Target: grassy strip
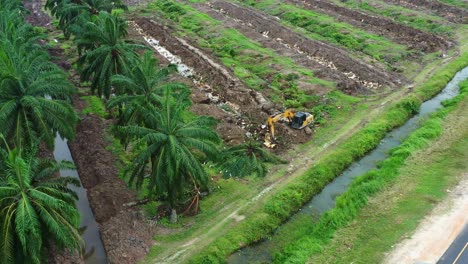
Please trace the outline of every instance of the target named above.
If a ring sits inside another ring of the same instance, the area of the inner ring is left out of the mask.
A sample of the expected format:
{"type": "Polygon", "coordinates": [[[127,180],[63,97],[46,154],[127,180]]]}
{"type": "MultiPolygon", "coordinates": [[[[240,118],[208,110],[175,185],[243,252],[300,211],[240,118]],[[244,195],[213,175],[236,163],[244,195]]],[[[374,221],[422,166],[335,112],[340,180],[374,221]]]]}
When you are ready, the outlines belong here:
{"type": "Polygon", "coordinates": [[[439,1],[456,7],[460,7],[466,9],[468,9],[468,2],[464,1],[456,0],[439,0],[439,1]]]}
{"type": "Polygon", "coordinates": [[[220,22],[203,13],[199,12],[188,5],[170,0],[159,0],[149,4],[146,11],[155,11],[165,18],[177,22],[179,32],[188,35],[196,41],[197,45],[211,51],[227,67],[233,69],[234,74],[242,80],[253,90],[272,89],[271,99],[277,103],[284,103],[286,107],[297,107],[302,106],[307,107],[311,101],[317,101],[317,97],[307,94],[302,90],[298,88],[298,78],[312,85],[319,85],[330,90],[334,87],[333,83],[314,77],[311,70],[296,65],[294,61],[290,58],[278,55],[273,51],[251,40],[236,30],[224,28],[220,22]],[[280,72],[289,72],[286,75],[280,72]]]}
{"type": "Polygon", "coordinates": [[[443,18],[428,15],[423,13],[407,9],[403,7],[399,6],[388,5],[383,3],[379,3],[379,5],[373,5],[368,2],[361,1],[355,0],[349,0],[345,2],[341,2],[335,1],[335,3],[346,6],[352,8],[359,9],[383,16],[394,20],[402,24],[404,24],[420,30],[433,33],[450,35],[454,33],[454,29],[453,26],[444,25],[444,24],[440,22],[443,18]]]}
{"type": "Polygon", "coordinates": [[[329,42],[345,48],[349,50],[361,52],[379,61],[387,63],[391,65],[400,61],[411,53],[407,46],[395,43],[381,36],[369,33],[354,27],[348,24],[336,21],[333,17],[309,10],[303,9],[292,5],[284,4],[276,0],[261,1],[261,2],[249,0],[240,0],[243,2],[271,15],[280,17],[283,22],[287,21],[290,25],[305,29],[305,35],[311,38],[329,42]]]}
{"type": "Polygon", "coordinates": [[[337,176],[355,160],[363,156],[377,145],[387,132],[403,123],[418,110],[422,100],[426,100],[442,89],[458,71],[468,64],[468,53],[446,66],[443,70],[439,71],[422,86],[416,90],[420,97],[414,95],[406,97],[390,107],[382,115],[355,134],[299,177],[295,179],[284,188],[267,200],[263,210],[254,213],[235,227],[230,230],[223,236],[216,239],[191,259],[190,263],[222,263],[228,255],[242,247],[266,237],[292,214],[298,210],[315,195],[321,191],[325,185],[337,176]]]}
{"type": "Polygon", "coordinates": [[[320,219],[318,223],[313,225],[311,232],[304,233],[301,238],[291,243],[280,253],[275,255],[275,263],[305,263],[310,255],[321,252],[323,246],[329,243],[336,230],[346,225],[357,216],[358,212],[366,205],[369,197],[380,191],[395,180],[399,174],[399,169],[404,165],[406,160],[412,153],[425,147],[434,139],[440,136],[443,130],[442,123],[447,114],[455,109],[458,103],[465,97],[468,92],[468,81],[465,81],[460,87],[460,95],[443,103],[445,108],[440,109],[427,120],[424,123],[421,127],[414,132],[399,146],[392,150],[390,156],[380,164],[379,168],[371,171],[355,179],[346,192],[339,196],[336,200],[336,206],[324,214],[320,219]]]}

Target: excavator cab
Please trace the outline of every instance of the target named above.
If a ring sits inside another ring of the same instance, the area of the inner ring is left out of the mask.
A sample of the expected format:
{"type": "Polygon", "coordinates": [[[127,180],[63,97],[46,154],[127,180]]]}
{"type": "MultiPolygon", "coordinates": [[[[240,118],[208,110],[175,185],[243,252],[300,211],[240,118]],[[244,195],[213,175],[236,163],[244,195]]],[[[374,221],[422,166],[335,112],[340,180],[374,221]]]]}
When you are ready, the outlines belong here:
{"type": "Polygon", "coordinates": [[[297,129],[303,128],[302,127],[307,118],[307,114],[303,112],[297,112],[294,116],[291,123],[291,127],[297,129]]]}

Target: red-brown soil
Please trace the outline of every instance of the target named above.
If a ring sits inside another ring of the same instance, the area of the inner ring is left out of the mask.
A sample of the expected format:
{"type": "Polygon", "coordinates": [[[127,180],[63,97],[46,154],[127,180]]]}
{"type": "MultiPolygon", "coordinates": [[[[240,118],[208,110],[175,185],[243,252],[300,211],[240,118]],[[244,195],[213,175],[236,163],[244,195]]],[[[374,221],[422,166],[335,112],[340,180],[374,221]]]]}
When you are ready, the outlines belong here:
{"type": "Polygon", "coordinates": [[[384,17],[372,15],[356,10],[343,7],[327,1],[319,0],[309,1],[311,0],[288,0],[288,2],[294,3],[304,8],[309,9],[332,16],[339,21],[351,24],[352,25],[361,28],[378,35],[383,35],[397,42],[408,45],[409,47],[425,52],[431,52],[441,50],[446,50],[451,43],[439,36],[429,33],[401,24],[397,23],[390,19],[384,17]]]}
{"type": "Polygon", "coordinates": [[[456,23],[467,24],[468,22],[468,10],[449,5],[435,0],[383,0],[388,3],[400,5],[409,8],[419,10],[424,9],[427,11],[436,13],[438,15],[443,17],[452,22],[456,23]]]}
{"type": "Polygon", "coordinates": [[[393,86],[401,82],[402,77],[394,73],[385,71],[383,68],[376,65],[369,65],[363,62],[353,58],[345,51],[332,45],[319,41],[307,38],[297,33],[282,25],[275,19],[267,15],[258,12],[249,8],[240,6],[235,4],[222,1],[216,1],[211,4],[215,9],[222,9],[231,16],[246,23],[250,23],[256,31],[262,33],[267,32],[275,38],[279,38],[292,47],[297,47],[304,52],[310,55],[322,57],[327,61],[331,62],[342,72],[354,72],[360,80],[367,82],[378,83],[382,85],[388,85],[393,86]]]}
{"type": "MultiPolygon", "coordinates": [[[[231,28],[234,28],[249,38],[254,40],[262,45],[262,46],[273,50],[280,55],[293,59],[295,63],[313,71],[315,76],[319,78],[328,80],[336,83],[337,88],[349,94],[360,94],[367,93],[368,89],[358,81],[349,78],[340,71],[328,68],[328,67],[317,62],[305,54],[301,54],[292,47],[279,41],[274,37],[266,37],[248,24],[240,20],[232,18],[225,12],[221,12],[212,5],[208,5],[204,3],[194,4],[194,7],[198,9],[198,10],[209,15],[214,18],[223,22],[224,26],[231,28]]],[[[311,94],[322,94],[325,92],[322,87],[302,82],[300,88],[311,94]]]]}

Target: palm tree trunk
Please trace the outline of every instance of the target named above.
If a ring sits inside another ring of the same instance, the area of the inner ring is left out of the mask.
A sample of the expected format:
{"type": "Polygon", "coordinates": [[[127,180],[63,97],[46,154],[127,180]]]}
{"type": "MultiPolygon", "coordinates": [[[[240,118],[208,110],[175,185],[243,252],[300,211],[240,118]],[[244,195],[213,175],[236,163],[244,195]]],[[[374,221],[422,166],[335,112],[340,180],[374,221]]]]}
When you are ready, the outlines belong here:
{"type": "Polygon", "coordinates": [[[172,208],[170,218],[170,223],[177,223],[177,214],[176,209],[172,208]]]}

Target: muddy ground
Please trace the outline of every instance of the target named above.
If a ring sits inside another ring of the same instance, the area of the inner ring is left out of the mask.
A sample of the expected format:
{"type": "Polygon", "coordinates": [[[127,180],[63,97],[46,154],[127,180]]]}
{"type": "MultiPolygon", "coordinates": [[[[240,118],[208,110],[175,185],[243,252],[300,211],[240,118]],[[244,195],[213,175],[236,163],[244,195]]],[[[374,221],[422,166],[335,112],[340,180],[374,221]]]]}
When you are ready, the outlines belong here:
{"type": "Polygon", "coordinates": [[[442,17],[443,17],[452,22],[457,23],[468,24],[468,10],[449,5],[438,1],[432,0],[384,0],[384,2],[400,5],[411,9],[420,10],[424,10],[427,12],[433,12],[442,17]]]}
{"type": "Polygon", "coordinates": [[[308,0],[288,0],[288,2],[295,4],[303,8],[312,10],[329,15],[341,22],[344,22],[378,35],[382,35],[397,42],[408,45],[412,49],[419,50],[425,52],[444,51],[453,44],[439,36],[429,33],[401,24],[397,23],[390,19],[384,17],[371,15],[354,9],[349,9],[335,4],[331,2],[320,0],[316,0],[312,1],[308,0]]]}
{"type": "Polygon", "coordinates": [[[335,65],[338,70],[342,72],[351,72],[355,74],[355,78],[365,83],[377,83],[384,86],[395,86],[402,82],[402,77],[395,73],[385,71],[381,65],[370,65],[362,61],[353,58],[345,51],[327,43],[307,38],[280,24],[275,18],[258,12],[249,8],[240,6],[235,4],[222,1],[215,1],[211,5],[217,9],[223,9],[226,13],[235,18],[246,23],[250,23],[256,30],[261,33],[266,32],[274,38],[279,38],[292,47],[296,47],[305,53],[311,56],[317,56],[335,65]]]}
{"type": "MultiPolygon", "coordinates": [[[[106,129],[110,122],[93,115],[86,115],[81,117],[81,121],[77,126],[75,139],[68,143],[83,186],[88,192],[88,197],[96,219],[99,224],[101,236],[110,263],[135,263],[146,255],[153,243],[154,229],[137,208],[127,208],[122,205],[136,200],[136,193],[128,188],[125,182],[118,177],[118,170],[116,166],[116,159],[110,151],[105,148],[110,144],[104,137],[106,129]]],[[[28,22],[36,26],[41,26],[51,29],[49,16],[42,12],[42,4],[40,0],[30,1],[25,1],[25,6],[32,12],[27,18],[28,22]]],[[[57,263],[78,263],[82,262],[75,256],[66,252],[51,257],[50,261],[57,263]]],[[[52,49],[50,51],[54,62],[65,70],[72,68],[67,62],[60,49],[52,49]]],[[[73,101],[76,110],[80,112],[85,106],[85,102],[76,95],[73,101]]]]}

